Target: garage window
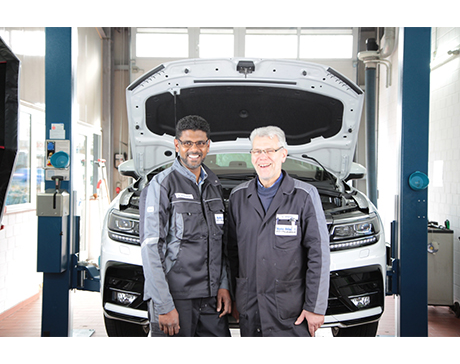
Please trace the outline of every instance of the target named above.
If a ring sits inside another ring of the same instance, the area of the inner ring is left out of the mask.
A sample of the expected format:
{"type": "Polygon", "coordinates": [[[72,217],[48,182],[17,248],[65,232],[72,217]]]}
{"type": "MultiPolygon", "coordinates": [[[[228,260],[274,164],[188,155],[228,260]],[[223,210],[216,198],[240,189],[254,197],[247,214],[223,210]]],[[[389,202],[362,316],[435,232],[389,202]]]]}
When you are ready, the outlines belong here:
{"type": "Polygon", "coordinates": [[[274,58],[305,59],[351,59],[353,54],[353,39],[352,28],[247,28],[245,42],[245,55],[249,57],[274,58]]]}
{"type": "Polygon", "coordinates": [[[265,29],[263,28],[246,28],[245,47],[245,57],[268,58],[297,58],[297,32],[296,28],[265,29]]]}
{"type": "Polygon", "coordinates": [[[155,57],[188,58],[188,32],[187,28],[138,28],[136,35],[136,57],[155,57]]]}
{"type": "Polygon", "coordinates": [[[44,146],[45,132],[45,113],[34,108],[30,108],[20,105],[18,125],[18,151],[16,157],[15,165],[6,198],[6,205],[9,206],[8,211],[18,211],[10,208],[15,207],[21,208],[35,204],[36,193],[44,192],[44,164],[45,150],[44,146]]]}
{"type": "Polygon", "coordinates": [[[12,30],[10,36],[10,42],[11,49],[14,49],[14,53],[18,55],[29,56],[36,56],[45,57],[45,32],[40,30],[26,30],[22,29],[20,30],[12,30]]]}
{"type": "Polygon", "coordinates": [[[30,159],[31,153],[31,121],[30,114],[20,112],[20,116],[18,122],[18,149],[15,162],[15,165],[10,183],[6,200],[6,205],[14,205],[26,203],[30,203],[31,199],[31,163],[30,159]]]}
{"type": "Polygon", "coordinates": [[[324,29],[301,29],[299,37],[299,58],[306,59],[316,59],[314,58],[330,59],[334,58],[351,59],[353,55],[353,36],[351,28],[345,29],[338,29],[334,28],[330,29],[322,28],[324,29]]]}
{"type": "Polygon", "coordinates": [[[215,29],[207,28],[200,28],[199,45],[199,54],[200,58],[212,58],[223,57],[228,58],[233,57],[234,53],[234,41],[233,28],[213,28],[215,29]]]}
{"type": "Polygon", "coordinates": [[[162,62],[179,58],[221,58],[242,57],[265,58],[305,59],[353,59],[353,28],[303,28],[297,27],[287,28],[257,28],[253,27],[243,28],[187,28],[134,28],[133,34],[134,50],[136,57],[161,59],[162,62]]]}

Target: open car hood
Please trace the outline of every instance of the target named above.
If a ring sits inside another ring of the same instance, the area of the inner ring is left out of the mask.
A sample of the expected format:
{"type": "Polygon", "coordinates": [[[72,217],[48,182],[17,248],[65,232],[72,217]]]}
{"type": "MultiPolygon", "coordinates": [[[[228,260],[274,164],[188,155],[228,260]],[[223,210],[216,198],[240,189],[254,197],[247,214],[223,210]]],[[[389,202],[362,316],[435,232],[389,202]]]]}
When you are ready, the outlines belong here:
{"type": "Polygon", "coordinates": [[[150,71],[127,87],[127,107],[133,162],[137,175],[144,176],[154,169],[175,159],[174,138],[176,121],[187,115],[200,115],[209,122],[211,129],[211,145],[209,154],[235,152],[249,152],[251,145],[249,138],[251,131],[259,126],[276,125],[285,131],[290,156],[297,159],[304,159],[305,154],[314,158],[340,179],[344,179],[350,172],[357,140],[364,96],[361,89],[341,74],[327,66],[298,61],[263,59],[190,59],[166,63],[150,71]]]}

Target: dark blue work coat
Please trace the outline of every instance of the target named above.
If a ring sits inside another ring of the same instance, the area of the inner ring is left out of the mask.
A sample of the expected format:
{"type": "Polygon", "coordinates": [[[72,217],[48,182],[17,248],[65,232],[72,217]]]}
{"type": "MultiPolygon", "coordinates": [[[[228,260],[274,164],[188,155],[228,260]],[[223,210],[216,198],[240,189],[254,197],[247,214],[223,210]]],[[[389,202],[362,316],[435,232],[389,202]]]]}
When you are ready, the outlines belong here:
{"type": "Polygon", "coordinates": [[[256,179],[244,183],[233,189],[229,200],[228,223],[228,247],[234,294],[240,317],[241,336],[254,336],[261,332],[265,336],[309,336],[306,320],[299,326],[293,325],[303,309],[315,313],[324,315],[327,309],[330,263],[329,238],[326,222],[319,195],[315,187],[309,184],[292,178],[284,171],[284,178],[267,212],[265,212],[257,193],[256,179]]]}

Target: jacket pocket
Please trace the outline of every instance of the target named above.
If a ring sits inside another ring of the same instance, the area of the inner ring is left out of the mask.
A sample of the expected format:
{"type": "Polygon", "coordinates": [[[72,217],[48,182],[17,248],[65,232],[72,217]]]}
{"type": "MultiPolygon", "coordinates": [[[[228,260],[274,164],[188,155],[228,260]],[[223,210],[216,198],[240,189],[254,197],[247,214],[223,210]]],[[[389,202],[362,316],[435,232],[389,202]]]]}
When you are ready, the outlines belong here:
{"type": "Polygon", "coordinates": [[[299,218],[298,214],[276,214],[275,226],[274,227],[275,243],[275,247],[279,249],[291,249],[296,248],[299,244],[301,234],[299,222],[299,218]]]}
{"type": "Polygon", "coordinates": [[[214,199],[216,200],[211,200],[207,202],[209,210],[209,214],[210,224],[212,228],[213,235],[219,238],[223,235],[224,231],[225,215],[225,211],[224,206],[221,199],[214,199]]]}
{"type": "Polygon", "coordinates": [[[302,311],[305,298],[305,279],[298,279],[290,281],[275,281],[275,295],[277,307],[278,314],[280,319],[284,320],[288,319],[297,318],[302,311]]]}
{"type": "Polygon", "coordinates": [[[293,237],[275,236],[275,241],[274,246],[276,249],[283,250],[289,250],[299,248],[301,244],[299,239],[297,237],[293,237]]]}
{"type": "Polygon", "coordinates": [[[174,202],[175,220],[175,224],[176,238],[191,241],[195,241],[200,240],[203,236],[203,226],[205,226],[204,221],[203,213],[199,202],[174,202]]]}

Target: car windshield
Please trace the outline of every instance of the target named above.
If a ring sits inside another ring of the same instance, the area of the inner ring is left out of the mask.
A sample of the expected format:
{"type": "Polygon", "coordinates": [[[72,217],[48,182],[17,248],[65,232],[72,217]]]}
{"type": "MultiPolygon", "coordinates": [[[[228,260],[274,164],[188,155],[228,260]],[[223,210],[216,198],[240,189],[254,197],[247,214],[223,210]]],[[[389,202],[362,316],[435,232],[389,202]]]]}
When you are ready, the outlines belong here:
{"type": "MultiPolygon", "coordinates": [[[[225,153],[223,154],[208,154],[204,163],[221,179],[228,179],[241,180],[253,178],[256,172],[251,162],[251,155],[248,153],[225,153]]],[[[288,157],[281,167],[293,177],[306,181],[326,181],[332,179],[322,167],[314,164],[314,162],[296,160],[288,157]]],[[[171,166],[172,162],[152,172],[155,174],[171,166]]]]}

